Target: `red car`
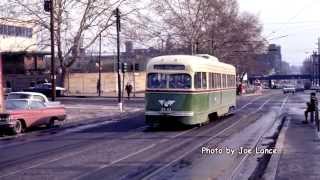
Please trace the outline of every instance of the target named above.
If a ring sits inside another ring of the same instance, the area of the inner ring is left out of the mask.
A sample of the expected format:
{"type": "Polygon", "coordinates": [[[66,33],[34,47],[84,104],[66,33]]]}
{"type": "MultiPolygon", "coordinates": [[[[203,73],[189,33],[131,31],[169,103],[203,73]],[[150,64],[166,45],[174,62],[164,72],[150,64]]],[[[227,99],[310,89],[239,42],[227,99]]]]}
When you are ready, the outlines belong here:
{"type": "Polygon", "coordinates": [[[46,106],[43,102],[35,100],[21,99],[11,99],[6,101],[6,113],[0,113],[0,129],[9,129],[12,133],[17,134],[21,133],[28,128],[34,126],[46,125],[49,127],[53,127],[56,120],[61,121],[65,120],[66,116],[66,112],[64,106],[46,106]]]}

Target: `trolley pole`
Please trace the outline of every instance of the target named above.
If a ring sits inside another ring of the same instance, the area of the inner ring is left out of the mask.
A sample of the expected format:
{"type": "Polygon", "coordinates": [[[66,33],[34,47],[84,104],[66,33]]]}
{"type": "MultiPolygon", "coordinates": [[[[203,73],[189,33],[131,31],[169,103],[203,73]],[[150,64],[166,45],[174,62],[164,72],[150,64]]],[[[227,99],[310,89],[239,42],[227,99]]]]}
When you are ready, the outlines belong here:
{"type": "Polygon", "coordinates": [[[119,8],[116,8],[114,12],[116,17],[116,22],[117,38],[117,67],[118,83],[118,102],[121,113],[122,111],[122,106],[121,89],[121,83],[120,66],[120,34],[121,30],[120,23],[120,13],[119,8]]]}
{"type": "Polygon", "coordinates": [[[55,68],[55,64],[54,60],[55,50],[54,45],[55,47],[54,40],[54,0],[51,0],[50,13],[50,30],[51,48],[51,84],[52,82],[51,91],[52,101],[55,101],[56,97],[56,81],[55,68]]]}

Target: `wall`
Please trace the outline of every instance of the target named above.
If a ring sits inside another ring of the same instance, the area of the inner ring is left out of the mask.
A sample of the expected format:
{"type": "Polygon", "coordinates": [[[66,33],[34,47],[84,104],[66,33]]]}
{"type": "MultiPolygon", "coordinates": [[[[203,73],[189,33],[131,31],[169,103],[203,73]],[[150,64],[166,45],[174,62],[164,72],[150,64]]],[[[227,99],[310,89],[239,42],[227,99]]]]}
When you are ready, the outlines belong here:
{"type": "MultiPolygon", "coordinates": [[[[67,89],[69,94],[73,95],[80,94],[78,95],[85,94],[95,94],[97,93],[97,89],[98,73],[70,73],[65,79],[64,84],[65,82],[64,87],[67,89]]],[[[102,73],[101,76],[101,84],[102,94],[108,94],[112,93],[115,95],[117,91],[117,73],[109,72],[111,73],[102,73]]],[[[136,92],[140,92],[145,90],[145,73],[143,72],[138,72],[140,73],[135,73],[135,76],[131,73],[126,73],[125,76],[125,81],[124,79],[125,85],[127,82],[131,82],[133,86],[133,76],[134,78],[135,77],[135,86],[136,92]]],[[[121,75],[121,82],[123,77],[121,75]]]]}

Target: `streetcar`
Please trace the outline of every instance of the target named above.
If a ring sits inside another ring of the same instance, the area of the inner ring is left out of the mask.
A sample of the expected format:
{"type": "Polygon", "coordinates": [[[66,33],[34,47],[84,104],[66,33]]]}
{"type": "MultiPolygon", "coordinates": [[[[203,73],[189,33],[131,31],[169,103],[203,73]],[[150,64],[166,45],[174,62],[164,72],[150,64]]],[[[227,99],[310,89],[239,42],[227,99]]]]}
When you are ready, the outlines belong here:
{"type": "Polygon", "coordinates": [[[211,116],[222,116],[234,111],[236,104],[236,70],[234,66],[221,62],[214,56],[204,54],[202,55],[172,55],[155,57],[148,62],[146,69],[146,73],[145,116],[145,120],[147,124],[153,127],[159,126],[162,123],[176,121],[185,125],[201,125],[209,122],[211,116]]]}

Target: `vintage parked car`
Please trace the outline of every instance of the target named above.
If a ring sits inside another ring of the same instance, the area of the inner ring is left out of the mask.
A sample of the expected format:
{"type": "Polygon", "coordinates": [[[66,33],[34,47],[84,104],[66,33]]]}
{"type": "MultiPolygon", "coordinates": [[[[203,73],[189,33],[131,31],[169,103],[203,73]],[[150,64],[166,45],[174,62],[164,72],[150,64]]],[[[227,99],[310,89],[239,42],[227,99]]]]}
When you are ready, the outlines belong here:
{"type": "Polygon", "coordinates": [[[42,93],[30,92],[13,92],[8,94],[7,99],[24,99],[37,100],[42,102],[46,104],[44,105],[51,106],[56,105],[60,105],[60,102],[55,102],[49,101],[47,97],[43,94],[42,93]]]}
{"type": "Polygon", "coordinates": [[[65,120],[66,116],[66,112],[64,106],[58,105],[60,106],[49,106],[45,105],[45,103],[38,100],[26,99],[9,99],[5,101],[6,113],[0,113],[0,128],[3,129],[10,130],[13,134],[18,134],[30,127],[43,125],[47,125],[48,128],[53,127],[56,120],[61,121],[65,120]]]}
{"type": "MultiPolygon", "coordinates": [[[[38,84],[33,87],[30,87],[26,89],[23,90],[25,91],[34,92],[38,92],[43,94],[49,97],[50,96],[51,96],[52,91],[52,87],[51,83],[41,83],[43,84],[38,84]]],[[[56,96],[58,97],[63,95],[65,90],[66,89],[62,87],[56,86],[56,96]]]]}

